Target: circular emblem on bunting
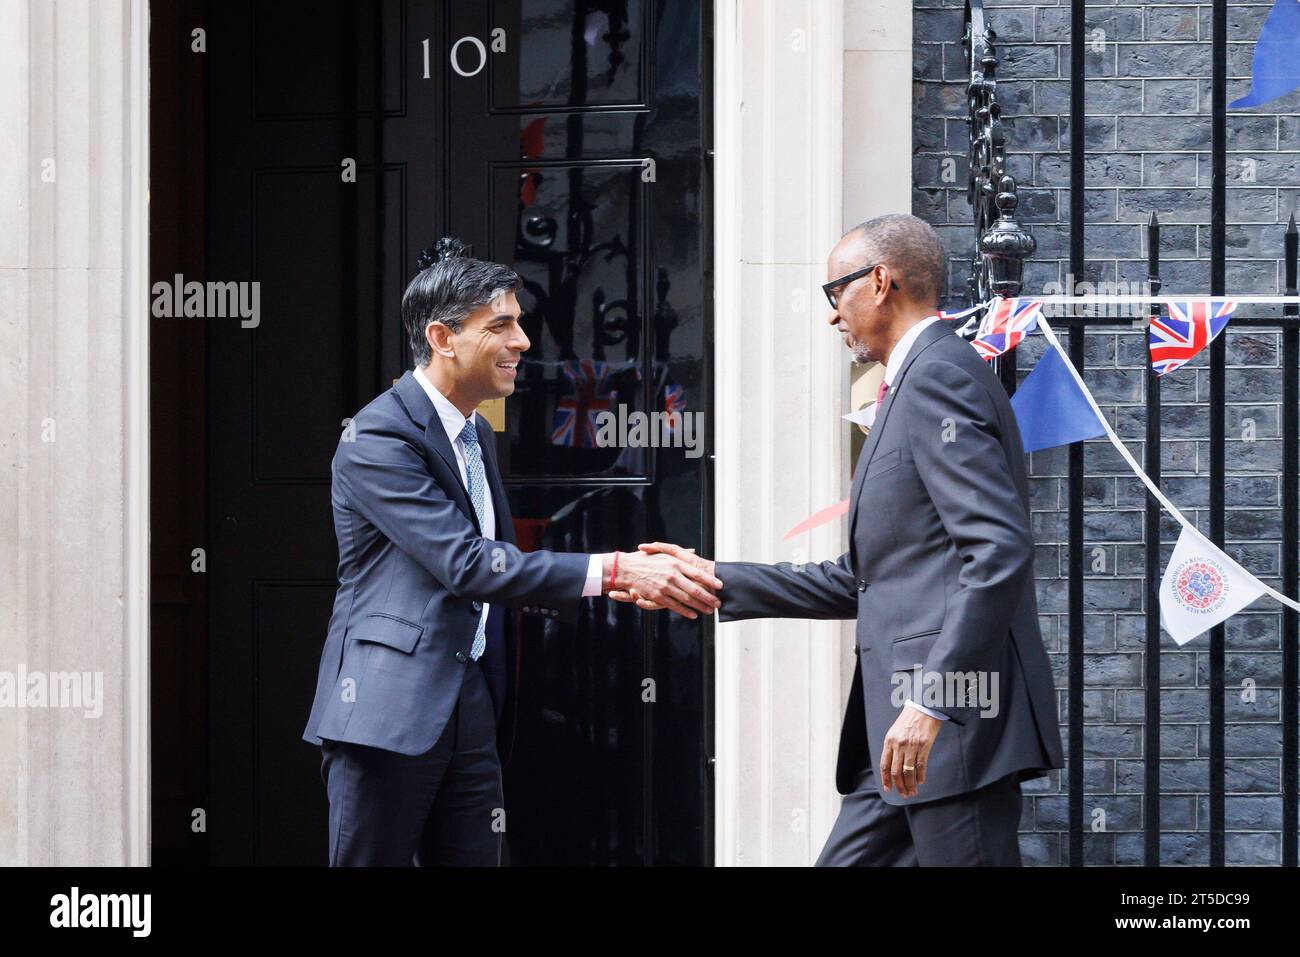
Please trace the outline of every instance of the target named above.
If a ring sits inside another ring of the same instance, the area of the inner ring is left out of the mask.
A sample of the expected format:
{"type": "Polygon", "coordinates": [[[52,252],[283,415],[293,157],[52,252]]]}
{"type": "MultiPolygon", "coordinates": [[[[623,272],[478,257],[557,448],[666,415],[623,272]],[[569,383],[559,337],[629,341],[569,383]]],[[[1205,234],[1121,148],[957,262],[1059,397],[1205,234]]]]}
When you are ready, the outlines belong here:
{"type": "Polygon", "coordinates": [[[1224,571],[1216,562],[1202,558],[1194,558],[1185,561],[1176,569],[1173,582],[1174,597],[1185,610],[1196,613],[1208,613],[1216,610],[1224,603],[1228,588],[1224,571]]]}

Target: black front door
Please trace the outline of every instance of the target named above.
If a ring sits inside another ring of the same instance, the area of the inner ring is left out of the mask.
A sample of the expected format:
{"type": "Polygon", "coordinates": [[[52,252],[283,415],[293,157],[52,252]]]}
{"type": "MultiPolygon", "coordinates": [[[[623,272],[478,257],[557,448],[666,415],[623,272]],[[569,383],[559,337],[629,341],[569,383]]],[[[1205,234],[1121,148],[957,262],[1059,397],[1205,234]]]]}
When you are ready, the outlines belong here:
{"type": "MultiPolygon", "coordinates": [[[[626,550],[654,537],[708,549],[708,407],[707,66],[710,7],[690,0],[534,0],[470,3],[440,0],[222,0],[207,7],[207,279],[260,282],[259,323],[208,322],[208,457],[211,799],[208,830],[213,862],[312,863],[326,859],[326,807],[317,750],[301,740],[334,591],[336,555],[329,505],[329,463],[346,419],[410,366],[397,309],[420,248],[449,233],[469,241],[479,256],[512,263],[524,278],[525,328],[532,342],[516,391],[502,406],[498,448],[521,546],[579,551],[626,550]]],[[[575,626],[522,617],[513,757],[506,769],[507,836],[514,863],[707,863],[711,856],[711,635],[704,623],[651,616],[595,598],[575,626]]]]}

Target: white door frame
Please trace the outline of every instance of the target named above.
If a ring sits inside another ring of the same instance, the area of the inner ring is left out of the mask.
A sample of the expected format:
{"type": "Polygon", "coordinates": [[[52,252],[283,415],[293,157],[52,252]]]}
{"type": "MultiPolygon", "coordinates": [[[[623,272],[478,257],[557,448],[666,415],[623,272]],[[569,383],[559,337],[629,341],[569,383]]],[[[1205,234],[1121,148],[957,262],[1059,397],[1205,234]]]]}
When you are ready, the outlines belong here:
{"type": "MultiPolygon", "coordinates": [[[[823,318],[826,311],[820,287],[827,252],[840,235],[842,198],[843,0],[718,0],[715,10],[715,262],[714,407],[716,447],[715,538],[718,559],[801,562],[837,556],[844,550],[841,522],[784,543],[786,529],[845,495],[848,432],[839,423],[848,366],[823,318]]],[[[844,685],[853,663],[836,622],[755,621],[717,625],[715,635],[715,863],[719,865],[799,865],[813,861],[838,810],[834,770],[844,685]]]]}
{"type": "MultiPolygon", "coordinates": [[[[849,354],[823,320],[828,309],[821,292],[827,253],[845,228],[882,213],[911,212],[912,6],[904,0],[717,0],[715,11],[715,262],[714,405],[716,448],[715,557],[732,560],[810,562],[836,558],[848,548],[844,522],[831,523],[787,542],[782,537],[795,523],[848,495],[851,427],[842,422],[853,376],[849,354]]],[[[852,622],[755,621],[718,625],[715,634],[715,862],[719,865],[807,865],[814,861],[840,807],[834,781],[841,716],[854,665],[852,622]]]]}
{"type": "Polygon", "coordinates": [[[124,355],[126,500],[125,505],[125,611],[126,763],[126,864],[147,865],[151,862],[150,691],[150,507],[149,194],[150,144],[149,9],[148,0],[126,0],[128,57],[127,83],[126,250],[124,355]]]}

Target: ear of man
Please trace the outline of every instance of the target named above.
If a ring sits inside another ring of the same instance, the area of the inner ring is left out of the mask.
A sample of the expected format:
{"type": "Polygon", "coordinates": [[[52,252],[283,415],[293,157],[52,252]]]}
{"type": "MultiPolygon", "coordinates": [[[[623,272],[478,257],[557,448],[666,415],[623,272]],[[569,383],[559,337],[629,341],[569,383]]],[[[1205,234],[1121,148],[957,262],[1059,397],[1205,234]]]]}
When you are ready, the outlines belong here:
{"type": "Polygon", "coordinates": [[[453,341],[454,333],[444,324],[440,322],[430,322],[426,328],[426,338],[433,353],[448,358],[454,358],[455,353],[453,341]]]}

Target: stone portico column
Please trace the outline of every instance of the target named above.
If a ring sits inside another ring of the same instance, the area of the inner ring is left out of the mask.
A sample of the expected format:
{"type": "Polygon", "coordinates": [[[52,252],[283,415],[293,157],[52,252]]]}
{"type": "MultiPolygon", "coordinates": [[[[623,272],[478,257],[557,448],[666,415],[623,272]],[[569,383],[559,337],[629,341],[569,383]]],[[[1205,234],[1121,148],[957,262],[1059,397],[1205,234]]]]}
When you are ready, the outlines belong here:
{"type": "Polygon", "coordinates": [[[148,862],[148,616],[147,193],[148,175],[147,14],[145,0],[0,0],[0,275],[0,677],[0,865],[139,865],[148,862]],[[5,698],[3,681],[26,703],[27,686],[12,687],[24,672],[39,682],[58,673],[84,680],[81,689],[102,691],[102,700],[77,707],[20,707],[5,698]]]}

